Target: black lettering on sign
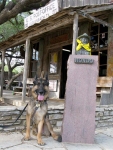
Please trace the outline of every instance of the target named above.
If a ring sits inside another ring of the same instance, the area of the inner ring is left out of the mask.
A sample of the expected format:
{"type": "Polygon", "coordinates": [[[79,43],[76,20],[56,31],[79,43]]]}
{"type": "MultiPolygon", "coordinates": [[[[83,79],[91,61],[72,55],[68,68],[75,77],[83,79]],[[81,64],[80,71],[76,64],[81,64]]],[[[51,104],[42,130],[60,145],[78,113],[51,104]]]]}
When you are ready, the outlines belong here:
{"type": "Polygon", "coordinates": [[[94,60],[92,59],[79,58],[75,58],[74,61],[75,63],[82,64],[93,64],[94,62],[94,60]]]}

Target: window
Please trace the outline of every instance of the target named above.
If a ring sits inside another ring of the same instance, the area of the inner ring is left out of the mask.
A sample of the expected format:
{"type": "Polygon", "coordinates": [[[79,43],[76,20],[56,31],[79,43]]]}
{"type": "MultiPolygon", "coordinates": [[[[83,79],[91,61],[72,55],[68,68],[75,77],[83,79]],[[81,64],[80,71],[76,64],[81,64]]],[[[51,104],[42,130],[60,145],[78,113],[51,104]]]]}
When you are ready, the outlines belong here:
{"type": "Polygon", "coordinates": [[[33,50],[32,59],[34,60],[38,60],[38,54],[39,44],[37,42],[35,45],[34,43],[33,50]]]}
{"type": "Polygon", "coordinates": [[[51,54],[50,52],[49,61],[49,70],[50,74],[56,74],[58,70],[58,52],[52,52],[51,54]]]}
{"type": "Polygon", "coordinates": [[[38,61],[39,47],[39,43],[36,43],[33,45],[32,54],[31,58],[32,56],[31,60],[30,73],[30,77],[34,77],[36,74],[38,66],[38,61]]]}
{"type": "Polygon", "coordinates": [[[93,24],[91,27],[90,36],[91,34],[91,41],[92,55],[98,55],[99,59],[99,76],[106,76],[107,74],[107,58],[108,42],[108,27],[102,26],[104,25],[97,24],[93,24]]]}

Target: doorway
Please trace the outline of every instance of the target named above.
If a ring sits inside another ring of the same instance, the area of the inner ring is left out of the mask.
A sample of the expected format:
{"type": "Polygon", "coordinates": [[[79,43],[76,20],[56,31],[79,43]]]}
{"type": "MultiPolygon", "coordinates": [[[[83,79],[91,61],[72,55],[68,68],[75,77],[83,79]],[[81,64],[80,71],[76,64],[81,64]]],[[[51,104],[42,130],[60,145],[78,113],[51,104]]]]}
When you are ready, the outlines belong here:
{"type": "Polygon", "coordinates": [[[61,80],[60,84],[61,82],[60,87],[60,98],[64,98],[65,96],[66,83],[67,79],[67,63],[69,56],[72,52],[72,44],[64,46],[62,48],[62,59],[61,74],[61,80]]]}
{"type": "Polygon", "coordinates": [[[38,65],[38,60],[39,46],[39,41],[38,43],[34,43],[32,47],[31,57],[30,64],[30,69],[29,76],[30,78],[34,78],[36,74],[38,65]]]}

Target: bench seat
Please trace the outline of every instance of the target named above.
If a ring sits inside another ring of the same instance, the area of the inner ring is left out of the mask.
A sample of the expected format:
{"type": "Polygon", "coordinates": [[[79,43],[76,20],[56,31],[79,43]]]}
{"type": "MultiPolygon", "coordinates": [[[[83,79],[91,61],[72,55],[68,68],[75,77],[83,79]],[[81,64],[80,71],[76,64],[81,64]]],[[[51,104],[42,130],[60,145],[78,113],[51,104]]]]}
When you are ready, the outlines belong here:
{"type": "Polygon", "coordinates": [[[98,77],[97,81],[96,90],[96,97],[97,97],[96,101],[101,103],[103,99],[105,99],[106,96],[104,96],[111,93],[112,85],[113,77],[98,77]]]}
{"type": "MultiPolygon", "coordinates": [[[[33,78],[27,78],[26,85],[26,95],[28,95],[28,91],[32,86],[33,88],[33,78]]],[[[18,94],[22,94],[23,87],[17,86],[15,87],[13,87],[13,95],[18,94]]]]}

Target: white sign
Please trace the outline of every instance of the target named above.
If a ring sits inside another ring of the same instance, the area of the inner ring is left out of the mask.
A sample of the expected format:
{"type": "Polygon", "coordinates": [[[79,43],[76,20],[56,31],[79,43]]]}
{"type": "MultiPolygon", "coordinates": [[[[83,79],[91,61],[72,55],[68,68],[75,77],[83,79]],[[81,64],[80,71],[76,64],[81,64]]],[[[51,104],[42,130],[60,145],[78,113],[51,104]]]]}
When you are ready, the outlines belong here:
{"type": "Polygon", "coordinates": [[[54,92],[58,91],[57,90],[57,80],[49,80],[49,91],[54,92]]]}
{"type": "Polygon", "coordinates": [[[54,14],[58,12],[58,2],[59,1],[55,0],[51,2],[47,5],[37,10],[36,12],[29,16],[24,19],[24,27],[25,29],[29,27],[30,26],[31,26],[36,23],[40,23],[43,19],[47,19],[48,17],[53,15],[54,14]]]}

